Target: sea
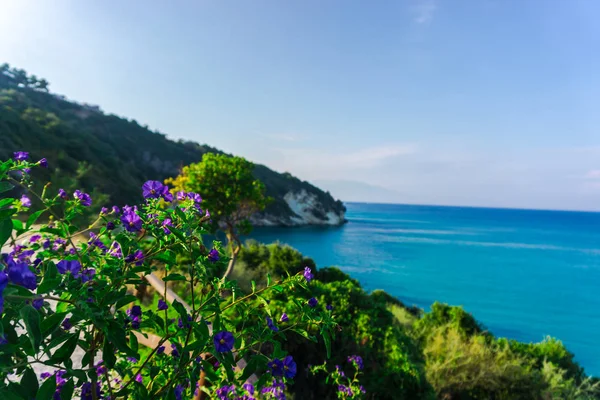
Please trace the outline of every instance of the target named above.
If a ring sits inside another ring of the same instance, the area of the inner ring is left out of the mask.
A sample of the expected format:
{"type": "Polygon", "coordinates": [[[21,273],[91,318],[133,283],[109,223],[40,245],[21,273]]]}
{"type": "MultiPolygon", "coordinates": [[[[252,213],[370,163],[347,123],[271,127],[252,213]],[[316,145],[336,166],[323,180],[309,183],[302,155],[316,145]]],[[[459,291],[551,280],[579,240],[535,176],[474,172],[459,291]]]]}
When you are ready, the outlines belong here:
{"type": "Polygon", "coordinates": [[[590,375],[600,376],[600,213],[509,209],[381,204],[347,203],[347,224],[340,227],[257,228],[249,237],[265,243],[278,241],[291,245],[316,262],[318,267],[336,266],[357,279],[366,290],[382,289],[406,303],[426,309],[435,301],[462,306],[495,335],[527,342],[539,342],[549,335],[561,340],[590,375]]]}

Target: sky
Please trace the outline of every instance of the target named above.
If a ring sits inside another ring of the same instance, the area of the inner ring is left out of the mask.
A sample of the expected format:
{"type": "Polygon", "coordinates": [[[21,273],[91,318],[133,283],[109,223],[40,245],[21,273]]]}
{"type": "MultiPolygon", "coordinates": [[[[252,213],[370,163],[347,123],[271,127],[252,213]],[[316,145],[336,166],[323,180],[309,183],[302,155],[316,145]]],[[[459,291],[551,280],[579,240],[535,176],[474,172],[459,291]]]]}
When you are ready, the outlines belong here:
{"type": "Polygon", "coordinates": [[[172,137],[205,143],[314,183],[346,201],[358,201],[529,208],[600,210],[600,2],[593,0],[429,0],[359,1],[345,0],[259,1],[156,1],[2,0],[0,19],[0,60],[49,80],[51,90],[78,101],[99,105],[104,111],[136,120],[172,137]]]}

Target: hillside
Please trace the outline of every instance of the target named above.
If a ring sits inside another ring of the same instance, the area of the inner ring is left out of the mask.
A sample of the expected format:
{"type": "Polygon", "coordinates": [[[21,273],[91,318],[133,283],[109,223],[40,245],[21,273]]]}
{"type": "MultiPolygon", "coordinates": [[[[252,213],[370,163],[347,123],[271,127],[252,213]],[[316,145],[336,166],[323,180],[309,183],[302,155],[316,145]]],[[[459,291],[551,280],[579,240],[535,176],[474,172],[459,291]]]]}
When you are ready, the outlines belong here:
{"type": "MultiPolygon", "coordinates": [[[[48,90],[48,82],[4,64],[0,68],[0,160],[11,157],[13,151],[24,150],[30,152],[33,158],[46,157],[55,170],[55,178],[65,186],[80,187],[93,193],[106,204],[135,204],[141,201],[139,188],[143,182],[149,179],[163,179],[177,175],[182,166],[201,160],[203,154],[209,152],[222,152],[210,146],[187,141],[172,141],[160,132],[153,131],[135,121],[104,113],[98,106],[71,101],[48,90]]],[[[268,193],[274,200],[263,213],[253,216],[254,225],[280,225],[289,226],[311,224],[337,225],[344,222],[345,207],[342,202],[316,187],[287,173],[278,173],[262,165],[256,165],[255,176],[265,184],[268,193]]]]}

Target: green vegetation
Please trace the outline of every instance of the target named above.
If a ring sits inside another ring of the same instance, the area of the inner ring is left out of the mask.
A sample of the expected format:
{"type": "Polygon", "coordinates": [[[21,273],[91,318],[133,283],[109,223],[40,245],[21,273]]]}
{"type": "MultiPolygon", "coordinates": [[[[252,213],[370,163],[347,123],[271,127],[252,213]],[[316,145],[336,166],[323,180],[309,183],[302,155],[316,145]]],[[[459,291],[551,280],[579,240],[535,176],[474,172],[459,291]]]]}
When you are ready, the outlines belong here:
{"type": "Polygon", "coordinates": [[[250,232],[251,227],[249,219],[255,213],[264,210],[270,199],[266,197],[264,184],[252,176],[253,164],[242,158],[209,153],[205,155],[200,163],[192,164],[183,168],[182,172],[178,177],[166,180],[165,183],[173,185],[172,194],[185,192],[201,193],[208,197],[202,201],[203,207],[210,212],[211,219],[215,228],[220,227],[226,234],[230,248],[231,256],[225,277],[231,273],[242,245],[238,233],[245,234],[250,232]]]}
{"type": "MultiPolygon", "coordinates": [[[[429,312],[406,306],[397,299],[380,290],[367,293],[358,282],[337,268],[318,269],[313,284],[313,293],[321,304],[331,304],[340,329],[332,341],[332,357],[328,364],[342,365],[348,354],[360,354],[364,360],[364,375],[361,379],[369,398],[378,399],[594,399],[600,399],[600,382],[587,378],[583,370],[560,341],[550,338],[538,343],[524,343],[495,337],[462,308],[434,302],[429,312]]],[[[266,245],[249,240],[239,255],[240,261],[234,276],[243,288],[249,287],[252,279],[259,287],[266,284],[265,276],[270,275],[275,279],[298,273],[306,264],[314,268],[314,262],[291,247],[277,243],[266,245]]],[[[321,376],[306,375],[297,379],[297,383],[292,388],[296,399],[313,398],[335,398],[335,388],[324,384],[321,376]]],[[[317,355],[322,353],[323,344],[290,338],[284,346],[298,362],[299,370],[319,362],[317,355]]],[[[284,293],[271,295],[271,308],[285,311],[299,294],[284,293]]],[[[310,335],[319,333],[315,326],[310,335]]]]}
{"type": "MultiPolygon", "coordinates": [[[[170,140],[162,133],[141,125],[136,121],[105,113],[97,106],[69,101],[65,97],[48,92],[48,82],[4,64],[0,68],[0,159],[10,159],[14,151],[26,149],[31,153],[32,160],[46,157],[55,175],[50,177],[48,171],[34,171],[36,180],[42,182],[52,180],[55,191],[64,184],[65,189],[76,188],[95,195],[94,206],[136,204],[142,200],[139,189],[146,180],[161,180],[177,176],[184,166],[201,161],[204,154],[211,153],[224,154],[215,148],[191,142],[170,140]],[[100,193],[106,194],[105,204],[98,202],[100,193]]],[[[255,165],[253,175],[265,185],[265,195],[274,199],[259,216],[270,216],[272,220],[284,225],[293,223],[294,214],[283,197],[288,193],[305,191],[315,196],[319,206],[312,211],[315,216],[324,219],[326,212],[343,213],[344,205],[325,192],[286,173],[280,174],[262,165],[255,165]]]]}

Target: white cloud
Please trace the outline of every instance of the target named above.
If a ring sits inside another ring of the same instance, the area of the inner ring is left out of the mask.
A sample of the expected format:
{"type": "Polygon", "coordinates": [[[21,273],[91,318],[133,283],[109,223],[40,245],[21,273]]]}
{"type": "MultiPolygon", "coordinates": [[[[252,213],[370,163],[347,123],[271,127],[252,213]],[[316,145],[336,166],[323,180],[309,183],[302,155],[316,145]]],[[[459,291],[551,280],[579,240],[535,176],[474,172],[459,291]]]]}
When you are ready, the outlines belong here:
{"type": "Polygon", "coordinates": [[[413,11],[415,15],[414,20],[417,24],[426,24],[431,22],[437,9],[436,0],[418,0],[417,4],[413,7],[413,11]]]}

